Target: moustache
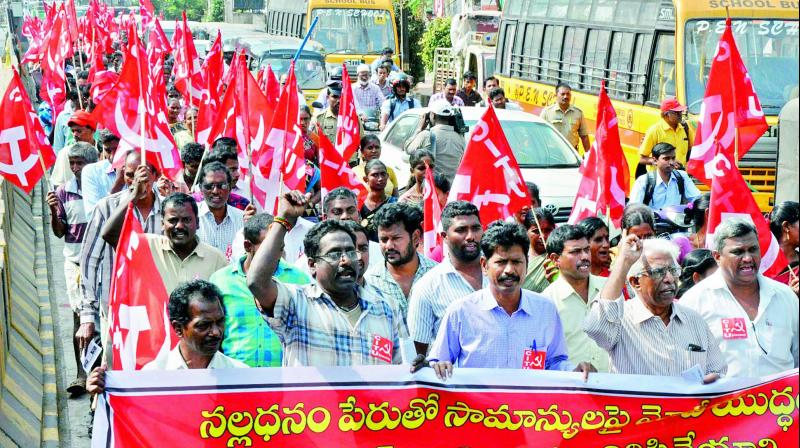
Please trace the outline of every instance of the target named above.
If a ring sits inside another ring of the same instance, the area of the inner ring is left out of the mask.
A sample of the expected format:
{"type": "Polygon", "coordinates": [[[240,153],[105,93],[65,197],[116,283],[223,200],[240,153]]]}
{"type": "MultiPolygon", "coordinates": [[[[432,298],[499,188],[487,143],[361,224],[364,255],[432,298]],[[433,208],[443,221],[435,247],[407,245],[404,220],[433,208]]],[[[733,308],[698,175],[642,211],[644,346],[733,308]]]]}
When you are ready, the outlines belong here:
{"type": "Polygon", "coordinates": [[[520,277],[516,275],[508,275],[504,274],[499,277],[498,276],[498,281],[501,282],[508,280],[515,281],[513,282],[518,282],[520,281],[520,277]]]}

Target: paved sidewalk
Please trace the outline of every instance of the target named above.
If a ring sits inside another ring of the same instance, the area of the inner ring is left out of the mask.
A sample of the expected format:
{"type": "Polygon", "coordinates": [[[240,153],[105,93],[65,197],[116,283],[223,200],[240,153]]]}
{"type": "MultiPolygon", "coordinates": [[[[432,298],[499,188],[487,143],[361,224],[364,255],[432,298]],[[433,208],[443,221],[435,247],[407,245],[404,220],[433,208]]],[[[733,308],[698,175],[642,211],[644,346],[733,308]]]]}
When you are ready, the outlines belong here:
{"type": "Polygon", "coordinates": [[[91,426],[90,401],[88,394],[77,398],[71,399],[65,389],[73,380],[76,376],[76,368],[74,360],[72,341],[73,333],[73,317],[66,294],[66,289],[63,268],[63,240],[53,237],[49,227],[45,230],[50,234],[51,248],[50,266],[52,271],[51,290],[55,297],[58,305],[55,326],[57,332],[56,347],[61,364],[58,393],[59,403],[59,429],[62,447],[82,448],[90,446],[91,442],[90,430],[91,426]]]}

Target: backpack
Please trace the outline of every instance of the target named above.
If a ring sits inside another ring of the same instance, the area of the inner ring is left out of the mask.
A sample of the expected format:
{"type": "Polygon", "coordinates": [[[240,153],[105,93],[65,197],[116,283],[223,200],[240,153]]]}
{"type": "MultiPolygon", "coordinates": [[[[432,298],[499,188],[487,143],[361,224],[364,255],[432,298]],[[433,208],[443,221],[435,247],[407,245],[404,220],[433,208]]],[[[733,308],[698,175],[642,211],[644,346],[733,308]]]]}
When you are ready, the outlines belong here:
{"type": "MultiPolygon", "coordinates": [[[[647,173],[643,204],[650,206],[652,200],[656,182],[656,177],[657,171],[652,171],[647,173]]],[[[686,204],[684,178],[681,174],[676,174],[676,180],[681,200],[681,204],[686,204]]]]}
{"type": "Polygon", "coordinates": [[[687,124],[685,121],[681,121],[681,125],[685,131],[687,148],[687,154],[686,158],[688,163],[691,157],[692,143],[690,139],[689,129],[687,124]]]}
{"type": "MultiPolygon", "coordinates": [[[[389,98],[390,102],[390,109],[388,121],[390,122],[394,120],[395,116],[395,107],[398,103],[397,98],[393,95],[389,98]]],[[[414,108],[414,103],[413,99],[407,96],[405,101],[410,102],[408,109],[414,108]]]]}

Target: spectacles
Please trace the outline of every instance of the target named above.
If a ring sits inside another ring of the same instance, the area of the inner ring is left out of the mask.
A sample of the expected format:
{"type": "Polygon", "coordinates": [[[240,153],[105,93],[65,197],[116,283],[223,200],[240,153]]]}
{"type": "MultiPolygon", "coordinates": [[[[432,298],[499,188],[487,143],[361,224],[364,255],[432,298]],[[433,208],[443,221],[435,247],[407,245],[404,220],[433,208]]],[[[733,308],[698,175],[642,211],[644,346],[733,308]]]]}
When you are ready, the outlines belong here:
{"type": "Polygon", "coordinates": [[[345,251],[333,251],[326,254],[315,257],[316,259],[320,259],[330,264],[339,264],[344,256],[350,260],[357,260],[357,250],[347,250],[345,251]]]}
{"type": "Polygon", "coordinates": [[[645,268],[645,273],[655,281],[661,280],[665,277],[667,273],[671,274],[673,278],[678,279],[681,273],[681,268],[677,266],[668,266],[664,267],[652,269],[648,267],[645,268]]]}
{"type": "Polygon", "coordinates": [[[221,190],[227,190],[230,188],[230,184],[224,182],[220,182],[218,183],[203,183],[202,186],[204,190],[208,191],[212,191],[216,188],[220,189],[221,190]]]}

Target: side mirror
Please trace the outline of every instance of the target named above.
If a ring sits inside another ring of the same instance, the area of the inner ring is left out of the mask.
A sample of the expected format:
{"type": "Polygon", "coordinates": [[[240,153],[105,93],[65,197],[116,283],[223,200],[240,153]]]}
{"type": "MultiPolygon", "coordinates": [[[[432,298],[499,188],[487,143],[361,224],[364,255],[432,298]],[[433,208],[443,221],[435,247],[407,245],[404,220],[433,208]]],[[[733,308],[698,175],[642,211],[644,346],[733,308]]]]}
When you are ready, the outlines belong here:
{"type": "Polygon", "coordinates": [[[363,128],[364,126],[365,131],[376,132],[378,132],[380,129],[379,123],[372,121],[368,121],[363,123],[363,128]]]}
{"type": "Polygon", "coordinates": [[[323,107],[323,105],[317,101],[315,101],[311,104],[314,109],[322,109],[323,107]]]}

